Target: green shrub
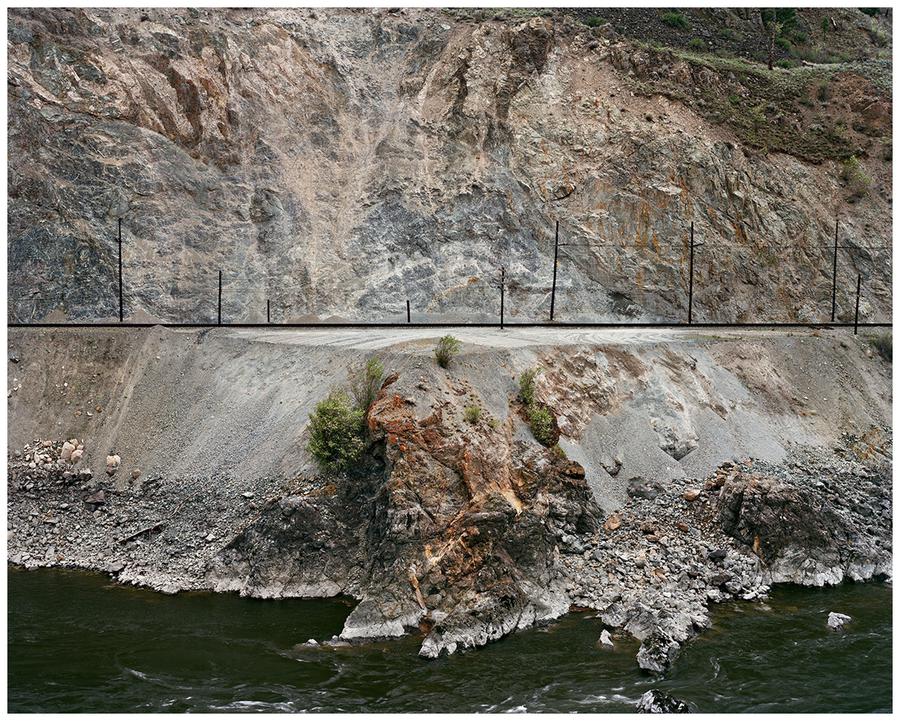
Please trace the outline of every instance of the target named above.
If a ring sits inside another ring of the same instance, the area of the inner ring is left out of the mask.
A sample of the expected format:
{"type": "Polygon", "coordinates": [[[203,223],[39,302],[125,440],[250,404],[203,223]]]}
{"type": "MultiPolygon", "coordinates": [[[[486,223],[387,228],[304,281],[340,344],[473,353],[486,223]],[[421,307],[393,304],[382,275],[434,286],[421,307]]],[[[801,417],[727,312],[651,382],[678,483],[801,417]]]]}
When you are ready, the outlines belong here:
{"type": "Polygon", "coordinates": [[[827,34],[830,29],[830,22],[828,17],[823,17],[821,22],[821,26],[823,34],[827,34]]]}
{"type": "Polygon", "coordinates": [[[534,384],[536,376],[540,373],[540,368],[532,368],[523,372],[519,378],[519,394],[522,401],[528,406],[532,405],[534,401],[534,384]]]}
{"type": "Polygon", "coordinates": [[[322,470],[326,472],[345,472],[360,460],[365,449],[364,412],[353,405],[350,397],[343,390],[332,390],[325,398],[318,403],[310,417],[310,438],[307,449],[322,470]]]}
{"type": "Polygon", "coordinates": [[[479,406],[473,405],[465,407],[464,412],[464,420],[471,424],[476,424],[480,420],[481,414],[481,410],[479,406]]]}
{"type": "Polygon", "coordinates": [[[438,343],[434,351],[438,365],[443,368],[447,368],[455,355],[459,353],[461,346],[460,341],[451,335],[447,335],[440,338],[438,343]]]}
{"type": "Polygon", "coordinates": [[[546,407],[539,405],[532,405],[528,407],[527,412],[530,428],[536,440],[545,446],[550,446],[555,443],[554,420],[552,413],[546,407]]]}
{"type": "Polygon", "coordinates": [[[563,460],[567,460],[567,456],[564,449],[557,443],[551,450],[556,456],[563,460]]]}
{"type": "Polygon", "coordinates": [[[880,8],[860,8],[861,12],[871,17],[874,17],[878,15],[880,11],[880,8]]]}
{"type": "Polygon", "coordinates": [[[585,24],[590,27],[598,27],[604,25],[606,22],[602,17],[598,16],[590,16],[584,20],[585,24]]]}
{"type": "Polygon", "coordinates": [[[887,362],[892,362],[892,333],[882,333],[869,338],[869,342],[887,362]]]}
{"type": "Polygon", "coordinates": [[[706,49],[706,44],[702,39],[695,37],[690,40],[688,44],[689,49],[697,51],[701,51],[706,49]]]}
{"type": "Polygon", "coordinates": [[[792,52],[792,45],[790,41],[785,37],[779,37],[775,39],[775,44],[783,50],[787,52],[792,52]]]}
{"type": "Polygon", "coordinates": [[[384,369],[382,364],[376,356],[371,356],[362,368],[352,373],[349,380],[351,393],[358,409],[366,413],[376,398],[384,378],[384,369]]]}
{"type": "Polygon", "coordinates": [[[661,19],[664,24],[677,29],[686,29],[689,27],[689,23],[686,17],[681,12],[670,11],[662,14],[661,19]]]}
{"type": "Polygon", "coordinates": [[[852,156],[843,163],[841,175],[854,198],[860,198],[864,196],[869,192],[872,183],[871,179],[856,156],[852,156]]]}

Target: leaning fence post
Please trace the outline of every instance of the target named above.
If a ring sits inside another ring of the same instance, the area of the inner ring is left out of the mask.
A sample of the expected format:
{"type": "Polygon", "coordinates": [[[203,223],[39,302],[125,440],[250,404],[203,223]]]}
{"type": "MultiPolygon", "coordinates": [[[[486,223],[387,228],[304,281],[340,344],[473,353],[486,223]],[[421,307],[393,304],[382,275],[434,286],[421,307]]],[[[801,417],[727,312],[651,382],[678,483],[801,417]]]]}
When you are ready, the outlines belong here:
{"type": "Polygon", "coordinates": [[[692,305],[693,283],[694,248],[694,226],[693,221],[691,221],[690,228],[690,243],[689,266],[689,293],[688,316],[688,325],[692,324],[692,305]]]}
{"type": "Polygon", "coordinates": [[[550,321],[554,321],[555,301],[555,293],[557,277],[558,252],[559,242],[559,222],[557,219],[556,223],[553,268],[553,275],[551,295],[550,321]]]}
{"type": "Polygon", "coordinates": [[[838,220],[836,217],[835,224],[835,231],[833,257],[833,273],[832,294],[831,317],[831,323],[835,323],[836,313],[836,277],[837,263],[838,241],[838,220]]]}
{"type": "Polygon", "coordinates": [[[856,335],[858,331],[859,313],[859,308],[861,285],[861,274],[858,274],[857,282],[856,299],[855,309],[854,326],[854,335],[856,335]]]}
{"type": "Polygon", "coordinates": [[[218,307],[217,324],[221,327],[222,321],[222,272],[220,269],[218,272],[218,307]]]}

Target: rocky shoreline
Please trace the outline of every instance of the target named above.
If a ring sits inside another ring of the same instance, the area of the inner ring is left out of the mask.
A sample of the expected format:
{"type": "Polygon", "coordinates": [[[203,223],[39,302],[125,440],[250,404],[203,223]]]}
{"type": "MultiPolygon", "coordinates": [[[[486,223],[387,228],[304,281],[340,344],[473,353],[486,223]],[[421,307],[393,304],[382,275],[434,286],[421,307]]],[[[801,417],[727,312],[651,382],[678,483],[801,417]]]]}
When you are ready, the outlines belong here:
{"type": "MultiPolygon", "coordinates": [[[[639,478],[629,481],[627,503],[613,513],[604,513],[589,499],[579,465],[556,458],[550,450],[516,445],[518,473],[542,469],[531,494],[516,482],[518,512],[499,506],[497,493],[487,493],[468,512],[442,526],[431,509],[433,527],[423,547],[420,511],[429,508],[429,498],[398,505],[411,489],[397,474],[405,461],[394,457],[386,482],[368,485],[360,481],[203,478],[170,480],[115,469],[108,477],[95,477],[65,456],[63,442],[37,441],[9,457],[9,562],[31,568],[51,565],[104,571],[120,581],[171,593],[189,590],[234,591],[260,597],[351,595],[359,600],[338,642],[415,633],[423,635],[421,656],[432,657],[489,642],[515,630],[556,618],[573,608],[593,608],[611,632],[602,636],[606,644],[625,632],[641,641],[637,662],[646,672],[664,673],[684,643],[709,625],[708,605],[731,599],[763,599],[772,583],[790,582],[816,586],[892,576],[890,436],[882,431],[876,440],[847,437],[837,449],[798,447],[784,463],[726,463],[707,479],[679,479],[660,483],[639,478]]],[[[371,415],[373,425],[381,423],[390,456],[390,440],[407,455],[421,428],[402,428],[410,419],[389,393],[382,393],[382,408],[371,415]]]]}

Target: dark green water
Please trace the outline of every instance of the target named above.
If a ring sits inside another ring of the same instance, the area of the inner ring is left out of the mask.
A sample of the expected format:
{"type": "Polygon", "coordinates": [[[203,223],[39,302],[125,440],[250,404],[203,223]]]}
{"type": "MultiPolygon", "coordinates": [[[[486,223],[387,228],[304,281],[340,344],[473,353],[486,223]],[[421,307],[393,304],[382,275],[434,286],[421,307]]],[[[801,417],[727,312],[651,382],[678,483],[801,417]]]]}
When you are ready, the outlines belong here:
{"type": "Polygon", "coordinates": [[[665,681],[653,681],[638,671],[633,642],[620,641],[612,653],[594,646],[603,625],[584,614],[572,614],[550,627],[522,632],[477,651],[429,662],[418,658],[415,638],[343,649],[293,649],[297,643],[338,633],[351,606],[337,601],[257,601],[229,595],[197,594],[170,596],[114,585],[102,576],[58,570],[9,571],[9,711],[391,711],[452,712],[491,711],[629,711],[646,689],[660,686],[704,711],[890,712],[891,708],[891,588],[880,584],[850,585],[828,590],[778,589],[766,604],[733,604],[716,609],[714,628],[688,646],[665,681]],[[855,620],[846,633],[829,632],[824,623],[830,609],[851,614],[855,620]]]}

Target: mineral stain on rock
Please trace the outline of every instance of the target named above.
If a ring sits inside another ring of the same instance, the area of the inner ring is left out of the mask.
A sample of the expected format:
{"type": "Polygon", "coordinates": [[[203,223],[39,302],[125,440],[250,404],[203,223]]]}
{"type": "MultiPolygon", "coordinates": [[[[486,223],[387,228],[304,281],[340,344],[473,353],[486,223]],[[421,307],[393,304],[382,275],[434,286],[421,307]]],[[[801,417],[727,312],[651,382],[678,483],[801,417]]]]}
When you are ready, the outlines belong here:
{"type": "Polygon", "coordinates": [[[140,342],[103,342],[104,330],[86,344],[78,331],[17,330],[20,363],[9,365],[24,386],[9,400],[19,434],[44,427],[44,414],[70,408],[69,394],[91,387],[108,411],[94,419],[72,417],[68,441],[29,441],[11,454],[9,465],[10,560],[27,567],[63,565],[105,570],[121,581],[168,591],[210,589],[263,598],[350,596],[357,601],[334,645],[413,634],[427,659],[483,645],[522,628],[551,621],[573,608],[593,610],[606,628],[638,639],[637,664],[652,675],[666,672],[689,640],[708,626],[710,603],[765,598],[772,583],[823,585],[891,576],[890,436],[884,425],[889,404],[879,391],[890,367],[861,340],[843,344],[811,335],[722,338],[703,350],[692,333],[675,334],[662,350],[656,341],[633,341],[634,377],[623,370],[604,344],[560,343],[557,351],[618,375],[601,403],[581,390],[583,364],[538,375],[535,394],[555,416],[586,420],[561,427],[560,445],[551,449],[539,443],[518,411],[518,376],[550,351],[538,341],[511,348],[465,343],[448,370],[436,366],[428,344],[410,340],[380,351],[389,375],[366,413],[368,450],[347,475],[317,474],[305,462],[302,424],[325,379],[339,383],[356,358],[368,358],[373,338],[355,330],[331,348],[315,333],[131,330],[140,342]],[[778,361],[785,386],[810,393],[807,362],[820,363],[816,386],[839,398],[843,416],[867,432],[847,435],[829,414],[789,417],[764,394],[753,394],[713,359],[749,344],[778,361]],[[678,462],[660,448],[651,420],[676,405],[699,439],[698,449],[678,462]],[[732,443],[748,419],[780,431],[722,461],[721,444],[732,443]],[[253,378],[266,365],[266,401],[257,412],[239,378],[253,378]],[[245,410],[193,416],[193,410],[224,392],[221,408],[245,410]],[[598,418],[624,426],[600,444],[592,429],[598,418]],[[171,443],[188,434],[194,439],[190,458],[173,456],[171,443]],[[62,390],[45,398],[46,410],[34,415],[32,396],[54,385],[62,390]],[[317,368],[314,388],[298,381],[297,364],[317,368]],[[658,454],[630,451],[629,440],[636,435],[658,454]],[[54,353],[37,353],[46,332],[56,338],[54,353]],[[658,370],[661,353],[678,372],[676,380],[658,370]],[[702,411],[716,404],[733,407],[726,417],[702,411]],[[128,390],[117,383],[123,368],[133,369],[128,390]],[[796,436],[818,439],[816,445],[794,443],[796,436]],[[716,389],[706,377],[730,378],[716,389]],[[67,369],[65,386],[59,382],[60,363],[67,369]],[[560,392],[570,379],[575,393],[560,392]]]}
{"type": "MultiPolygon", "coordinates": [[[[690,223],[699,242],[693,310],[696,321],[823,321],[824,279],[830,278],[835,212],[840,217],[839,265],[863,274],[862,320],[887,319],[891,302],[890,268],[878,246],[890,240],[890,92],[871,25],[890,33],[890,25],[852,9],[831,11],[841,28],[833,40],[859,62],[763,71],[753,62],[648,46],[674,40],[656,11],[617,9],[632,19],[590,28],[588,11],[351,10],[18,8],[9,17],[9,314],[15,320],[117,318],[117,219],[123,221],[126,317],[201,323],[216,318],[215,271],[224,272],[223,316],[230,322],[261,321],[268,299],[276,319],[402,320],[405,298],[419,318],[494,320],[496,258],[508,256],[512,291],[505,311],[511,319],[544,320],[548,316],[556,219],[574,259],[561,261],[556,313],[565,320],[683,320],[686,314],[687,248],[690,223]],[[853,156],[867,192],[852,198],[845,164],[853,156]]],[[[747,13],[722,8],[687,11],[698,29],[746,39],[734,49],[744,55],[760,30],[747,13]]],[[[839,320],[852,320],[854,287],[843,279],[837,286],[839,320]]],[[[802,9],[800,25],[818,37],[822,12],[802,9]]]]}

